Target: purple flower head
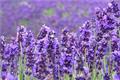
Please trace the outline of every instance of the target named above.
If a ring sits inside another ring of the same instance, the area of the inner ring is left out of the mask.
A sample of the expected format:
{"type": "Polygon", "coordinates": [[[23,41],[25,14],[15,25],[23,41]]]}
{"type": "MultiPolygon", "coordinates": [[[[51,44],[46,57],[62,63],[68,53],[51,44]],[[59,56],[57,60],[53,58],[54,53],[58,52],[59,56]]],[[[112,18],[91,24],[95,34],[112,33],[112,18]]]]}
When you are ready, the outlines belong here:
{"type": "Polygon", "coordinates": [[[61,52],[62,50],[61,57],[61,63],[62,69],[60,70],[63,70],[63,74],[68,74],[69,76],[72,75],[73,69],[73,65],[75,61],[75,59],[74,59],[77,54],[77,52],[75,48],[76,46],[76,40],[75,36],[76,38],[75,34],[68,32],[65,30],[64,30],[63,33],[65,32],[64,31],[66,32],[65,33],[66,34],[62,34],[62,38],[61,36],[62,40],[65,38],[67,39],[64,41],[61,41],[61,52]]]}
{"type": "Polygon", "coordinates": [[[9,64],[10,60],[11,56],[10,58],[11,50],[10,44],[7,44],[4,51],[3,58],[4,61],[8,62],[9,65],[10,63],[9,64]]]}
{"type": "Polygon", "coordinates": [[[0,55],[2,58],[5,48],[6,44],[5,41],[4,36],[1,36],[0,39],[0,55]]]}
{"type": "Polygon", "coordinates": [[[26,48],[27,47],[31,45],[34,45],[35,41],[33,33],[30,31],[28,31],[25,38],[26,42],[25,43],[26,48]]]}
{"type": "Polygon", "coordinates": [[[26,51],[25,49],[26,55],[26,65],[27,67],[26,74],[31,75],[32,73],[35,61],[35,40],[32,32],[30,31],[29,30],[26,36],[26,51]]]}
{"type": "Polygon", "coordinates": [[[87,80],[83,77],[78,77],[74,80],[87,80]]]}
{"type": "Polygon", "coordinates": [[[7,73],[7,75],[6,79],[9,80],[18,80],[15,76],[9,73],[7,73]]]}
{"type": "Polygon", "coordinates": [[[120,80],[120,73],[119,73],[114,76],[114,80],[120,80]]]}
{"type": "Polygon", "coordinates": [[[43,59],[39,60],[37,60],[34,67],[35,69],[35,71],[34,76],[39,79],[43,79],[41,80],[45,79],[46,75],[50,74],[49,73],[47,69],[47,66],[43,59]]]}
{"type": "Polygon", "coordinates": [[[82,27],[86,29],[90,29],[91,27],[91,22],[90,21],[86,21],[83,25],[82,27]]]}
{"type": "Polygon", "coordinates": [[[38,41],[40,39],[41,39],[45,38],[49,32],[50,30],[50,28],[45,25],[43,25],[40,30],[37,36],[38,41]]]}
{"type": "Polygon", "coordinates": [[[88,64],[91,65],[93,65],[94,61],[94,50],[92,49],[91,48],[88,52],[87,56],[86,56],[88,64]]]}
{"type": "Polygon", "coordinates": [[[17,30],[17,41],[20,42],[24,42],[25,41],[24,37],[25,39],[26,32],[26,28],[23,26],[19,26],[17,30]]]}
{"type": "Polygon", "coordinates": [[[100,21],[104,18],[102,17],[107,13],[102,12],[104,11],[98,7],[95,8],[97,20],[100,21]]]}
{"type": "Polygon", "coordinates": [[[3,61],[2,65],[1,69],[2,67],[1,72],[1,76],[2,80],[5,80],[7,76],[6,77],[8,70],[8,65],[4,62],[3,61]]]}
{"type": "Polygon", "coordinates": [[[69,39],[68,40],[69,31],[66,29],[65,28],[62,32],[61,41],[61,45],[67,47],[69,45],[67,43],[69,39]]]}
{"type": "Polygon", "coordinates": [[[119,11],[118,4],[114,1],[112,1],[112,2],[108,4],[109,10],[110,11],[113,13],[117,13],[119,11]]]}
{"type": "Polygon", "coordinates": [[[117,73],[115,74],[120,74],[120,51],[115,51],[112,53],[113,57],[112,55],[114,62],[114,71],[117,73]]]}
{"type": "Polygon", "coordinates": [[[105,73],[104,78],[104,80],[110,80],[110,77],[108,73],[105,73]]]}
{"type": "Polygon", "coordinates": [[[107,8],[108,12],[114,13],[115,18],[116,17],[120,17],[120,12],[119,7],[117,3],[118,2],[113,1],[112,2],[108,4],[108,10],[107,8]]]}
{"type": "Polygon", "coordinates": [[[32,73],[35,61],[34,46],[34,45],[27,47],[26,52],[26,61],[27,71],[26,71],[28,75],[31,75],[32,73]]]}

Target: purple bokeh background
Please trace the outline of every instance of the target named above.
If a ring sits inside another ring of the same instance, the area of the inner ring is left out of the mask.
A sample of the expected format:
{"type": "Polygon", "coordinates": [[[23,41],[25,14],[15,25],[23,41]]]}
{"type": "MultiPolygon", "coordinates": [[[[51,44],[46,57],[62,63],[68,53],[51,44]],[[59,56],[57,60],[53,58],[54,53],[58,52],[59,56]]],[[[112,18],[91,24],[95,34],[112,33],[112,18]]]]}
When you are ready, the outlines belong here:
{"type": "MultiPolygon", "coordinates": [[[[28,29],[31,29],[35,34],[38,33],[40,27],[44,24],[45,24],[53,29],[59,33],[65,27],[69,28],[71,31],[75,31],[87,20],[94,17],[94,8],[97,7],[103,7],[107,6],[107,3],[113,0],[0,0],[0,35],[3,35],[8,37],[11,36],[15,36],[16,32],[16,30],[17,26],[21,25],[25,25],[28,29]]],[[[119,2],[120,0],[116,0],[119,2]]]]}

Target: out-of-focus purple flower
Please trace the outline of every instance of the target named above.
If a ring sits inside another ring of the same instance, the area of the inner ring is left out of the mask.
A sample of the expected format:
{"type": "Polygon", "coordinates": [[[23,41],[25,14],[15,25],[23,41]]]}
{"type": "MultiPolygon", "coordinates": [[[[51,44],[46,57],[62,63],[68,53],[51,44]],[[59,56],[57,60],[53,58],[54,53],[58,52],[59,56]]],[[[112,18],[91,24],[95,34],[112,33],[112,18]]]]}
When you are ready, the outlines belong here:
{"type": "Polygon", "coordinates": [[[78,77],[74,80],[87,80],[83,77],[78,77]]]}
{"type": "Polygon", "coordinates": [[[4,52],[6,43],[5,42],[4,36],[1,36],[0,39],[0,56],[2,57],[4,52]]]}
{"type": "Polygon", "coordinates": [[[18,80],[17,77],[16,77],[13,75],[9,73],[7,73],[7,75],[6,79],[9,80],[18,80]]]}
{"type": "Polygon", "coordinates": [[[120,80],[120,73],[117,74],[116,73],[113,79],[116,80],[120,80]]]}
{"type": "Polygon", "coordinates": [[[110,77],[108,73],[105,73],[104,78],[104,80],[110,80],[110,77]]]}
{"type": "Polygon", "coordinates": [[[4,62],[3,64],[2,62],[2,66],[1,69],[2,67],[1,72],[1,76],[2,80],[5,80],[7,76],[8,70],[8,65],[4,62]]]}

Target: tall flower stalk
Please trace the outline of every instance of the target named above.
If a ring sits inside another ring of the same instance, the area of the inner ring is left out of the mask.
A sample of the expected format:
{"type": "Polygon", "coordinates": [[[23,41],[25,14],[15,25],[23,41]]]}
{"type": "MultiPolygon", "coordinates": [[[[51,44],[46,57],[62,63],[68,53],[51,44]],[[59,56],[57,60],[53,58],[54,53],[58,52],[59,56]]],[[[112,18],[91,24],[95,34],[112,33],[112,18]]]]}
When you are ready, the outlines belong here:
{"type": "Polygon", "coordinates": [[[94,19],[89,20],[84,23],[79,29],[78,32],[73,32],[66,28],[62,31],[60,38],[56,35],[57,31],[55,31],[49,27],[45,25],[42,26],[37,36],[36,36],[31,32],[33,31],[28,30],[23,26],[19,26],[17,30],[17,37],[11,37],[11,39],[10,40],[6,40],[4,36],[0,36],[0,71],[1,75],[0,78],[3,80],[120,80],[120,20],[119,22],[120,14],[120,10],[118,4],[114,1],[113,1],[107,5],[109,6],[103,9],[101,8],[96,8],[95,16],[94,19]]]}

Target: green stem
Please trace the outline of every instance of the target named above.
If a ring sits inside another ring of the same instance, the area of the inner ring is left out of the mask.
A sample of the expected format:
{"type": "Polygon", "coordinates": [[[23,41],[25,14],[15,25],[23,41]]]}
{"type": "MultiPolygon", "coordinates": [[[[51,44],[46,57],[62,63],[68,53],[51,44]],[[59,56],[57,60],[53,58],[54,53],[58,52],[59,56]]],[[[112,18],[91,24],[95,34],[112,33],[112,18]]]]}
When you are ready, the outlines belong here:
{"type": "Polygon", "coordinates": [[[24,80],[23,77],[24,79],[23,67],[22,61],[23,63],[22,59],[23,55],[22,47],[22,44],[20,42],[20,48],[21,52],[20,52],[19,65],[19,80],[24,80]]]}
{"type": "Polygon", "coordinates": [[[69,75],[67,74],[64,75],[64,80],[70,80],[69,75]]]}
{"type": "Polygon", "coordinates": [[[25,75],[25,80],[31,80],[30,77],[31,76],[25,75]]]}

